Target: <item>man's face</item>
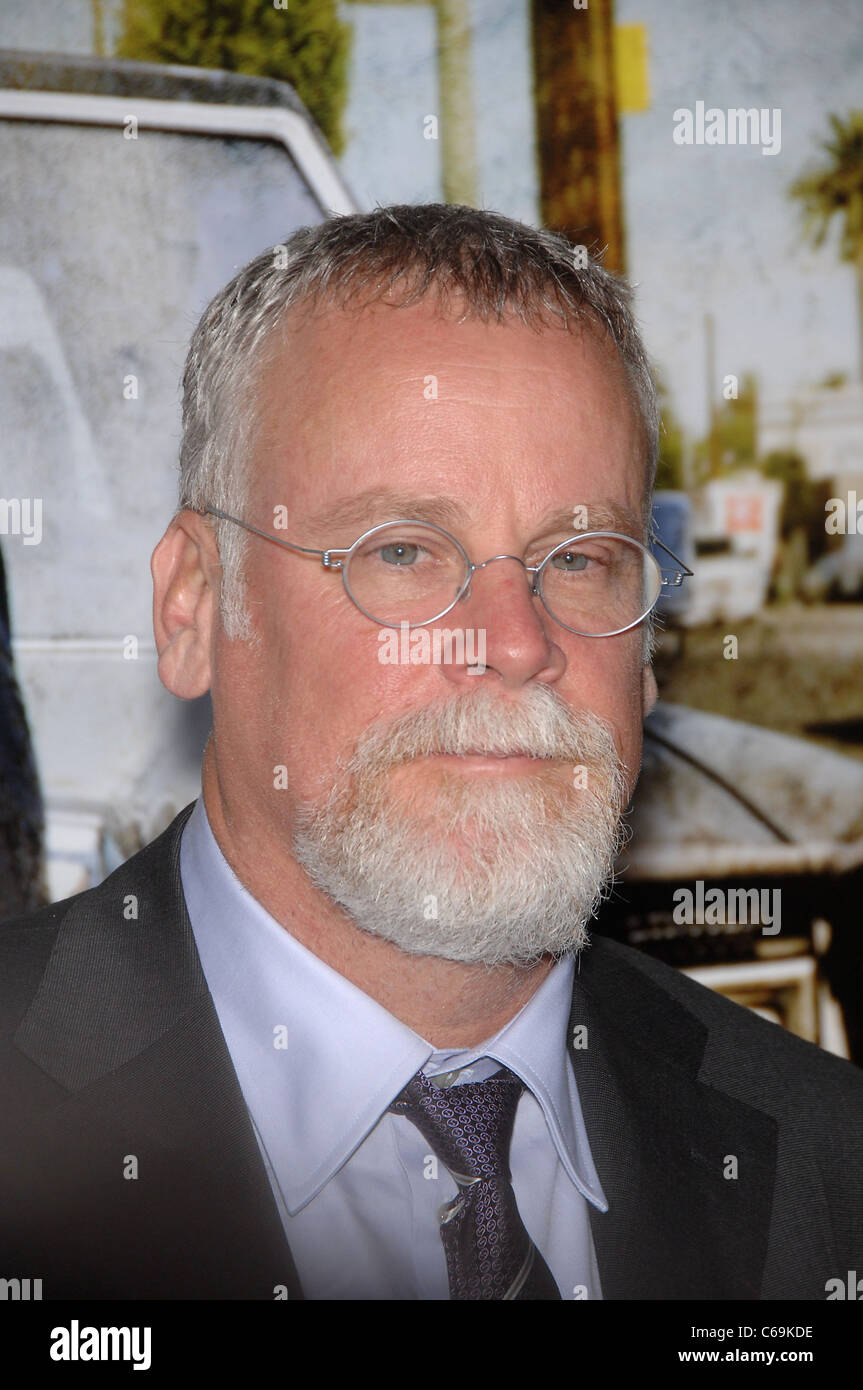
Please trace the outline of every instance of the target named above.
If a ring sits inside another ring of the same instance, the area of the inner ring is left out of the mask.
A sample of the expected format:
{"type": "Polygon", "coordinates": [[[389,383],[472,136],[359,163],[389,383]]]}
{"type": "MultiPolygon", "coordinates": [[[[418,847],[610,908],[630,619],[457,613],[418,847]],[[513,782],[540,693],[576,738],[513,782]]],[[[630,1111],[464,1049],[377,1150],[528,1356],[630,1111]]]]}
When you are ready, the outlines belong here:
{"type": "MultiPolygon", "coordinates": [[[[578,636],[556,623],[529,590],[529,577],[515,560],[503,559],[474,574],[469,594],[436,626],[484,632],[486,672],[472,675],[466,665],[382,661],[381,629],[348,599],[339,574],[306,557],[248,537],[246,595],[256,640],[250,644],[215,637],[212,685],[219,780],[229,808],[245,806],[295,848],[308,872],[364,925],[376,930],[374,913],[333,890],[325,868],[346,851],[337,831],[358,811],[364,827],[351,843],[349,879],[377,859],[379,903],[400,870],[386,855],[400,835],[411,883],[396,893],[395,916],[415,905],[421,952],[443,927],[457,883],[474,883],[469,898],[517,864],[513,892],[530,895],[530,869],[549,874],[537,861],[539,843],[562,820],[572,825],[600,801],[629,799],[640,763],[644,689],[641,627],[607,639],[578,636]],[[481,711],[457,747],[493,747],[496,722],[525,736],[509,740],[523,747],[544,721],[556,757],[422,754],[422,738],[443,736],[437,718],[445,708],[481,711]],[[393,763],[387,758],[388,737],[407,729],[406,754],[393,763]],[[380,734],[364,762],[354,760],[371,730],[380,734]],[[616,753],[622,782],[613,788],[608,753],[616,753]],[[313,841],[323,835],[327,844],[318,863],[313,841]],[[605,728],[614,750],[596,745],[605,728]]],[[[262,423],[245,521],[304,547],[346,549],[365,529],[405,516],[438,522],[459,539],[474,563],[503,554],[537,560],[584,526],[576,511],[586,507],[589,529],[615,529],[642,538],[644,480],[636,424],[617,357],[593,332],[535,331],[514,320],[504,325],[437,318],[429,302],[407,308],[378,304],[359,313],[330,309],[294,324],[261,381],[258,406],[262,423]]],[[[473,910],[462,894],[444,953],[458,958],[458,936],[473,910]]]]}

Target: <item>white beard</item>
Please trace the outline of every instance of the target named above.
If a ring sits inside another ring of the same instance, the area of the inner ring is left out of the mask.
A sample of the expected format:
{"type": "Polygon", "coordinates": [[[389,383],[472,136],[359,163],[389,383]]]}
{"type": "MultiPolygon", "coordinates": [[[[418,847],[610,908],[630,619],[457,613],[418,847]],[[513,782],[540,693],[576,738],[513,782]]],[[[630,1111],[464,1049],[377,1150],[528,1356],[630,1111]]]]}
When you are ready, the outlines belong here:
{"type": "Polygon", "coordinates": [[[587,941],[587,926],[613,879],[615,861],[627,835],[622,824],[626,779],[608,725],[592,713],[571,710],[549,686],[535,685],[524,691],[515,705],[485,690],[369,727],[322,807],[298,806],[293,851],[309,878],[351,917],[356,926],[411,953],[488,966],[534,963],[543,955],[579,951],[587,941]],[[391,769],[433,753],[464,754],[472,750],[525,754],[556,760],[522,776],[448,771],[414,778],[413,794],[392,784],[391,769]],[[586,768],[586,789],[575,786],[575,768],[586,768]]]}

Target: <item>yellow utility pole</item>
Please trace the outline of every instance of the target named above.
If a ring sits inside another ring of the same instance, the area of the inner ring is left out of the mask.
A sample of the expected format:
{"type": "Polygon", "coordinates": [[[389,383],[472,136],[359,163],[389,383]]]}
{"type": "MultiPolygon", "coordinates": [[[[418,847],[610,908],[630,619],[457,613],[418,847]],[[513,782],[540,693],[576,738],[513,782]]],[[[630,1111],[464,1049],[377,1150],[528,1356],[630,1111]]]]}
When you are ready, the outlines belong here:
{"type": "Polygon", "coordinates": [[[543,224],[595,249],[607,248],[605,266],[617,271],[625,270],[625,244],[622,212],[618,123],[616,48],[612,0],[586,0],[582,8],[556,0],[531,0],[531,9],[541,213],[543,224]]]}

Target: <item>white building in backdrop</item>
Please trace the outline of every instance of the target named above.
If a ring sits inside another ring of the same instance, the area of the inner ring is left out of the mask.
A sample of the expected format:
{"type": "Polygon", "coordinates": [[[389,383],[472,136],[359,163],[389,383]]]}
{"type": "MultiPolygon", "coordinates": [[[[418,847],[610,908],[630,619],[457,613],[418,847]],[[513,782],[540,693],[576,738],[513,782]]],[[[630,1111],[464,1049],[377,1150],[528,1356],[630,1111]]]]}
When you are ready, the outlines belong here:
{"type": "Polygon", "coordinates": [[[835,387],[812,387],[796,393],[793,398],[767,397],[759,403],[757,427],[757,449],[760,456],[776,451],[793,451],[803,458],[810,480],[828,480],[836,496],[855,487],[859,492],[863,486],[863,383],[852,382],[835,387]]]}

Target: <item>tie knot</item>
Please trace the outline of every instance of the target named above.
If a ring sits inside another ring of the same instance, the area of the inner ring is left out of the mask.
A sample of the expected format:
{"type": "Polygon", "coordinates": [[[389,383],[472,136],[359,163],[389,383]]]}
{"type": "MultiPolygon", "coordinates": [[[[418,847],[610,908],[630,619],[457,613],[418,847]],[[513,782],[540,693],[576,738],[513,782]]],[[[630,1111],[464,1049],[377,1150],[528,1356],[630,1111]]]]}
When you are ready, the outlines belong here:
{"type": "Polygon", "coordinates": [[[487,1080],[443,1088],[436,1086],[419,1072],[388,1108],[396,1113],[403,1114],[415,1124],[456,1180],[462,1185],[482,1179],[509,1176],[509,1149],[518,1101],[523,1088],[521,1080],[505,1068],[487,1080]]]}

